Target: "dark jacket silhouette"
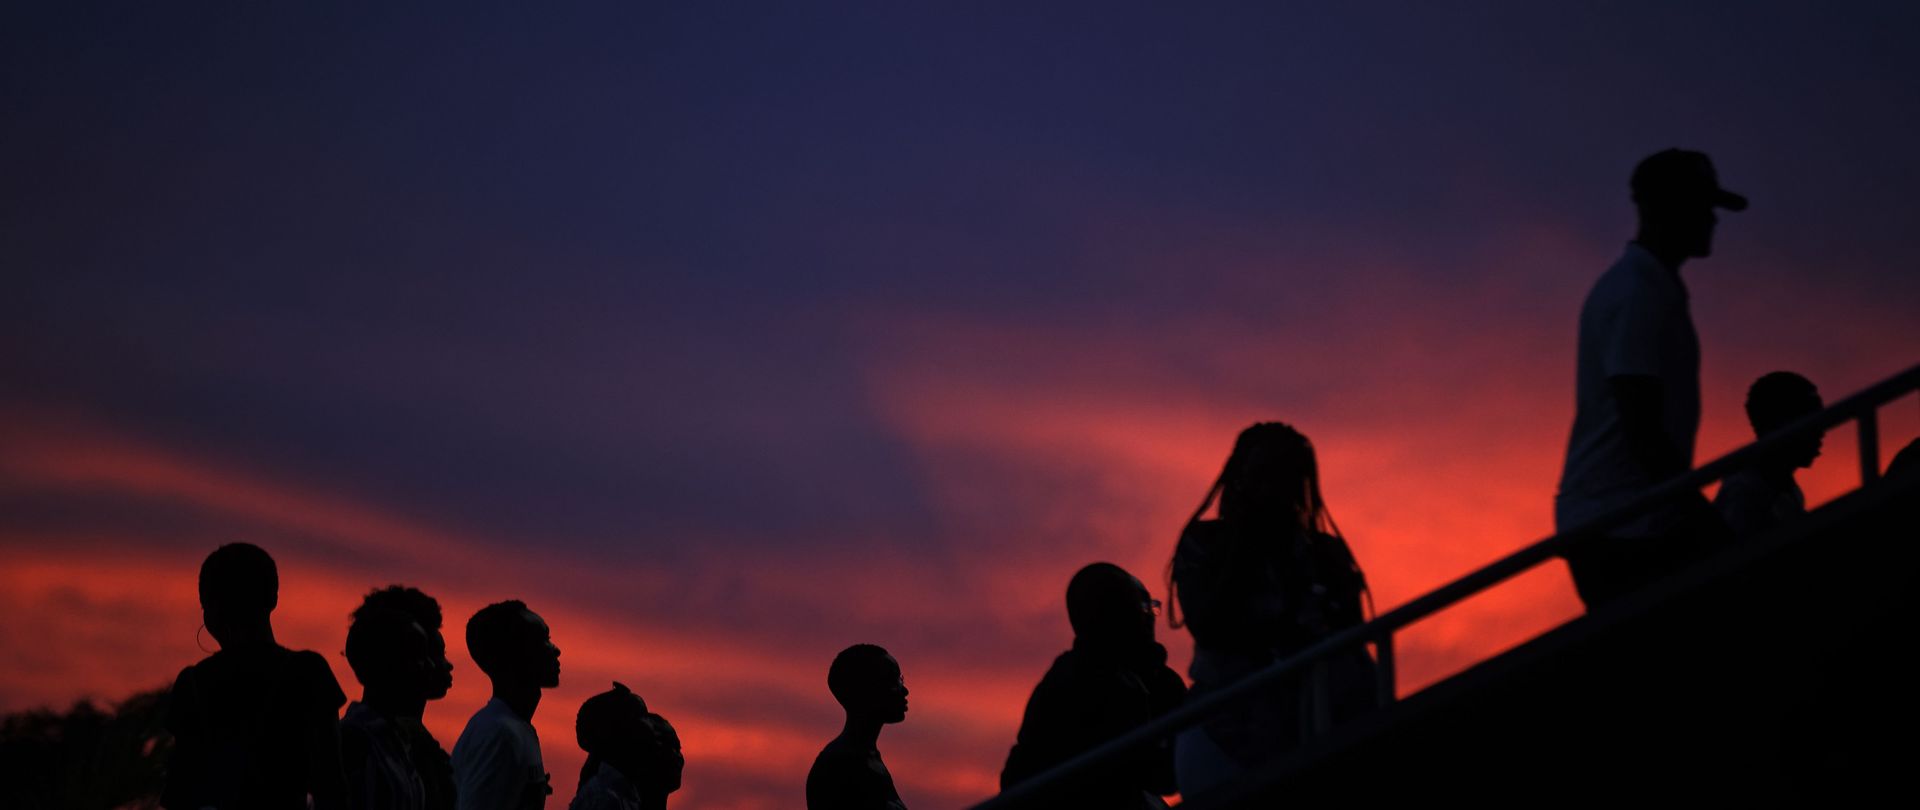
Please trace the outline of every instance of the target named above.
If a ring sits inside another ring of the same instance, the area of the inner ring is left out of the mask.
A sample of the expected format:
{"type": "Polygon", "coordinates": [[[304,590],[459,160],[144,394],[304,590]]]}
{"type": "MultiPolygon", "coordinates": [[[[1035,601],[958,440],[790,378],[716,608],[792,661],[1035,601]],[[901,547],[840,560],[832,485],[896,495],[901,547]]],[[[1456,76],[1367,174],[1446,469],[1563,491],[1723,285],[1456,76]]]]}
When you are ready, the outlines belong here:
{"type": "Polygon", "coordinates": [[[306,797],[314,788],[309,771],[312,728],[333,723],[346,699],[324,658],[312,651],[295,651],[274,645],[218,652],[180,672],[172,691],[165,725],[178,741],[162,806],[186,810],[210,806],[225,808],[306,808],[306,797]]]}
{"type": "MultiPolygon", "coordinates": [[[[1058,656],[1028,701],[1017,739],[1000,778],[1003,791],[1136,728],[1177,707],[1186,695],[1186,683],[1166,665],[1167,650],[1152,638],[1156,606],[1142,584],[1118,566],[1098,562],[1077,573],[1068,590],[1069,613],[1077,634],[1072,648],[1058,656]]],[[[1088,808],[1164,808],[1159,796],[1176,793],[1170,740],[1137,750],[1092,775],[1049,794],[1049,803],[1088,808]]]]}

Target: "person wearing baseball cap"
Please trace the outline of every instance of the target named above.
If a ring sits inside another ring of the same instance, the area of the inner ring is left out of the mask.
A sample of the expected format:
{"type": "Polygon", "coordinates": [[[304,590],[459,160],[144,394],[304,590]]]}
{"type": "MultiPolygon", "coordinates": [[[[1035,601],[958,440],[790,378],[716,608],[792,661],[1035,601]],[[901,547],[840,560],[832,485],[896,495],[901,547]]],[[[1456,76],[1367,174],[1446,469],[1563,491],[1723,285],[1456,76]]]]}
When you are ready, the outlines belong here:
{"type": "MultiPolygon", "coordinates": [[[[1664,482],[1691,469],[1700,415],[1699,346],[1679,268],[1689,260],[1710,257],[1718,210],[1742,211],[1748,199],[1722,187],[1710,158],[1701,152],[1670,148],[1644,158],[1633,170],[1629,185],[1640,223],[1635,237],[1589,292],[1581,310],[1577,357],[1576,413],[1555,505],[1556,531],[1575,530],[1630,502],[1664,482]]],[[[1639,514],[1573,546],[1565,555],[1579,595],[1591,610],[1721,546],[1730,532],[1698,492],[1639,514]]]]}

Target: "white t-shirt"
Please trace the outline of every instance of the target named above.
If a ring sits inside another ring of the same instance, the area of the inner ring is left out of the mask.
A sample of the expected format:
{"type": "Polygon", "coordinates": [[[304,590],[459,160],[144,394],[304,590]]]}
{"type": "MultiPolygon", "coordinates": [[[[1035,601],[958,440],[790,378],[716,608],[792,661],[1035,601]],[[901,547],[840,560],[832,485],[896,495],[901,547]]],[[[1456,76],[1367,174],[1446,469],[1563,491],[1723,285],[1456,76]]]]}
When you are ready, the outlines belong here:
{"type": "MultiPolygon", "coordinates": [[[[1630,450],[1608,378],[1644,374],[1660,381],[1662,431],[1691,468],[1700,416],[1699,344],[1689,311],[1688,295],[1678,276],[1638,243],[1629,243],[1623,255],[1598,280],[1582,306],[1578,343],[1575,418],[1555,507],[1556,528],[1560,531],[1570,530],[1629,502],[1661,482],[1650,478],[1630,450]]],[[[1669,529],[1678,517],[1674,509],[1639,517],[1606,532],[1610,535],[1628,537],[1658,535],[1669,529]]]]}
{"type": "Polygon", "coordinates": [[[457,810],[541,810],[550,791],[548,776],[544,770],[538,737],[533,727],[518,716],[501,700],[493,698],[471,718],[456,742],[451,757],[456,787],[457,810]]]}

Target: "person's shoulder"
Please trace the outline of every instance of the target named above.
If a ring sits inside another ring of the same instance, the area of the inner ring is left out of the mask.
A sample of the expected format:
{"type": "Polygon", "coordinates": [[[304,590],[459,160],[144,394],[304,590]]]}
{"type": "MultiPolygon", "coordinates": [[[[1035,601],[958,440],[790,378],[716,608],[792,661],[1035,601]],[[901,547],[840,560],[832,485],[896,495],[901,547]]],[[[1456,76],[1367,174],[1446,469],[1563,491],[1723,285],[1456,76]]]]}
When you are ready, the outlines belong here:
{"type": "Polygon", "coordinates": [[[815,758],[815,768],[823,763],[845,758],[847,747],[842,738],[836,737],[824,745],[815,758]]]}
{"type": "Polygon", "coordinates": [[[1730,500],[1758,495],[1770,489],[1764,477],[1752,468],[1744,468],[1728,475],[1723,479],[1715,498],[1715,502],[1725,502],[1730,500]]]}
{"type": "Polygon", "coordinates": [[[815,759],[812,772],[822,772],[832,774],[844,773],[849,770],[865,769],[870,752],[849,744],[843,738],[837,737],[823,747],[815,759]]]}
{"type": "Polygon", "coordinates": [[[314,703],[336,713],[346,702],[346,698],[332,669],[324,656],[311,650],[289,650],[288,667],[295,681],[314,703]]]}
{"type": "Polygon", "coordinates": [[[1191,522],[1183,529],[1176,547],[1176,557],[1184,554],[1191,557],[1203,557],[1215,552],[1230,534],[1231,528],[1222,520],[1197,520],[1191,522]]]}
{"type": "Polygon", "coordinates": [[[824,806],[820,803],[830,801],[844,778],[842,774],[844,770],[839,738],[835,738],[824,746],[814,759],[809,769],[805,784],[809,807],[824,806]]]}
{"type": "Polygon", "coordinates": [[[340,718],[340,728],[343,735],[351,730],[367,734],[375,733],[393,725],[387,718],[360,702],[351,702],[340,718]]]}
{"type": "Polygon", "coordinates": [[[1596,280],[1589,297],[1589,301],[1604,302],[1625,299],[1664,298],[1679,294],[1679,287],[1668,277],[1670,273],[1659,261],[1644,249],[1632,244],[1596,280]]]}
{"type": "Polygon", "coordinates": [[[317,652],[309,650],[289,650],[289,667],[302,676],[318,681],[323,680],[338,684],[330,665],[324,656],[317,652]]]}
{"type": "Polygon", "coordinates": [[[503,719],[494,702],[490,700],[473,713],[465,724],[456,745],[463,743],[471,738],[475,739],[494,736],[503,732],[503,719]]]}
{"type": "Polygon", "coordinates": [[[200,667],[204,661],[184,666],[177,675],[174,682],[173,690],[176,694],[192,690],[200,679],[200,667]]]}

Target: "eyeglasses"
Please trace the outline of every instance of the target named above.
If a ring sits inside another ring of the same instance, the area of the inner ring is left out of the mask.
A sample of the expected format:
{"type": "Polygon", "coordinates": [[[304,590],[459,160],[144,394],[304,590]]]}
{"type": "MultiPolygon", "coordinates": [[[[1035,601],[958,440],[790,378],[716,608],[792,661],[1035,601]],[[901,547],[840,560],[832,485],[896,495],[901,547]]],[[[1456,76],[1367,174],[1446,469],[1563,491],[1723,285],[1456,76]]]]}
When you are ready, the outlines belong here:
{"type": "Polygon", "coordinates": [[[1163,604],[1160,600],[1154,599],[1147,599],[1142,606],[1146,612],[1154,616],[1158,616],[1162,614],[1163,604]]]}

